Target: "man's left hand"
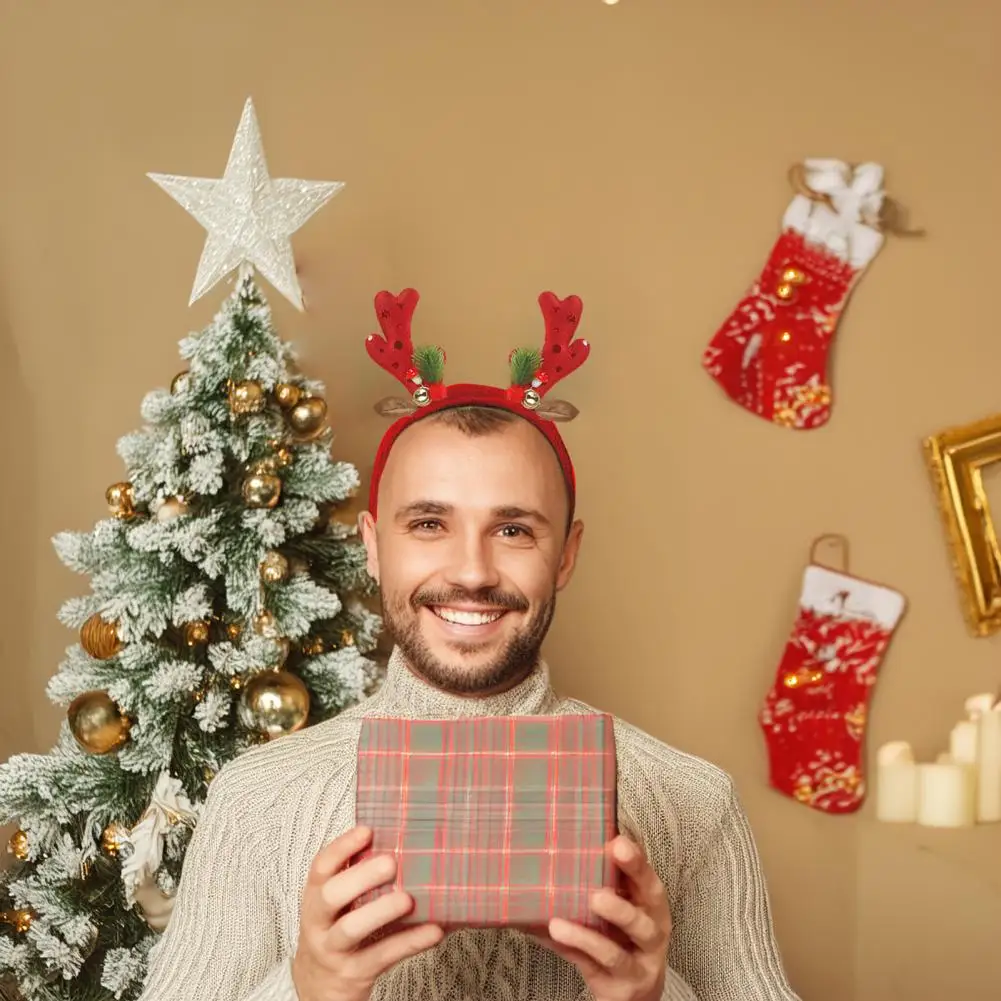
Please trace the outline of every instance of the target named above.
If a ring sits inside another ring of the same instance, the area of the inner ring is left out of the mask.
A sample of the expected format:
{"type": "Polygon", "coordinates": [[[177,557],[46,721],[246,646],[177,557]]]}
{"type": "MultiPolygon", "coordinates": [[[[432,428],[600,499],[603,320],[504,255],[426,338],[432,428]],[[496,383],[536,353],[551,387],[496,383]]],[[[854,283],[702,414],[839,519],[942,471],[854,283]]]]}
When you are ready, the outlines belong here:
{"type": "Polygon", "coordinates": [[[620,896],[610,889],[599,890],[591,900],[592,913],[623,931],[628,944],[622,945],[597,931],[562,919],[553,919],[542,943],[578,968],[594,1001],[660,1001],[665,983],[668,946],[672,925],[666,889],[638,846],[626,837],[620,836],[608,844],[612,859],[624,875],[624,894],[620,896]]]}

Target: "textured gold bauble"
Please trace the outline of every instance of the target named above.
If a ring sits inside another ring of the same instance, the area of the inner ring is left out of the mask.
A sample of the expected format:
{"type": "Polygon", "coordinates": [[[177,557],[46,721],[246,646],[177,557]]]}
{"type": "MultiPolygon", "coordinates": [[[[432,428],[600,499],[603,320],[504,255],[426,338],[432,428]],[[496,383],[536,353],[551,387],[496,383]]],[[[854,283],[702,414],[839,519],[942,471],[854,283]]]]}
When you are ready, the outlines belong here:
{"type": "Polygon", "coordinates": [[[204,620],[196,620],[186,624],[184,628],[184,633],[185,641],[189,647],[193,647],[204,644],[208,641],[210,634],[210,623],[204,620]]]}
{"type": "Polygon", "coordinates": [[[108,622],[98,613],[94,613],[81,627],[80,636],[81,645],[90,656],[100,660],[107,660],[114,656],[125,647],[119,636],[118,623],[108,622]]]}
{"type": "Polygon", "coordinates": [[[22,830],[18,830],[10,838],[8,844],[8,850],[12,854],[20,861],[26,861],[29,856],[29,844],[28,835],[22,830]]]}
{"type": "Polygon", "coordinates": [[[124,519],[132,518],[135,514],[133,485],[129,482],[120,482],[110,486],[107,490],[105,496],[110,512],[116,517],[124,519]]]}
{"type": "Polygon", "coordinates": [[[70,729],[79,746],[89,753],[105,754],[117,749],[127,741],[131,722],[122,713],[107,693],[102,691],[89,691],[77,696],[70,705],[67,714],[70,729]]]}
{"type": "Polygon", "coordinates": [[[114,822],[106,827],[102,833],[101,840],[101,850],[109,857],[117,857],[122,848],[129,840],[129,831],[121,824],[114,822]]]}
{"type": "Polygon", "coordinates": [[[276,551],[271,551],[266,554],[261,562],[259,570],[261,579],[266,583],[277,583],[286,579],[289,573],[289,561],[284,555],[276,551]]]}
{"type": "Polygon", "coordinates": [[[275,616],[269,610],[265,609],[255,615],[252,621],[252,627],[255,633],[266,638],[277,638],[279,633],[275,616]]]}
{"type": "Polygon", "coordinates": [[[274,508],[280,500],[282,482],[280,478],[270,473],[262,472],[252,472],[243,482],[242,494],[245,502],[250,508],[274,508]]]}
{"type": "Polygon", "coordinates": [[[190,375],[188,371],[183,371],[175,375],[170,385],[170,392],[175,395],[178,395],[186,392],[190,385],[190,375]]]}
{"type": "Polygon", "coordinates": [[[322,428],[327,412],[327,404],[321,397],[311,397],[302,400],[293,407],[288,414],[288,423],[298,435],[306,436],[314,434],[322,428]]]}
{"type": "Polygon", "coordinates": [[[281,383],[275,386],[274,393],[275,398],[279,405],[284,409],[290,409],[296,406],[300,400],[302,395],[302,391],[298,386],[288,383],[281,383]]]}
{"type": "Polygon", "coordinates": [[[172,521],[189,513],[190,509],[188,502],[183,496],[173,496],[162,499],[155,508],[155,518],[157,522],[164,523],[172,521]]]}
{"type": "Polygon", "coordinates": [[[261,385],[254,381],[249,380],[232,383],[229,389],[229,403],[232,413],[240,415],[258,413],[264,409],[267,401],[261,385]]]}
{"type": "Polygon", "coordinates": [[[19,909],[15,910],[5,911],[0,912],[0,924],[4,924],[11,925],[17,933],[25,933],[30,929],[33,918],[31,911],[24,909],[19,909]]]}
{"type": "Polygon", "coordinates": [[[270,739],[301,729],[308,721],[310,698],[308,690],[300,678],[286,671],[270,671],[256,675],[247,683],[237,707],[238,718],[244,727],[270,739]]]}

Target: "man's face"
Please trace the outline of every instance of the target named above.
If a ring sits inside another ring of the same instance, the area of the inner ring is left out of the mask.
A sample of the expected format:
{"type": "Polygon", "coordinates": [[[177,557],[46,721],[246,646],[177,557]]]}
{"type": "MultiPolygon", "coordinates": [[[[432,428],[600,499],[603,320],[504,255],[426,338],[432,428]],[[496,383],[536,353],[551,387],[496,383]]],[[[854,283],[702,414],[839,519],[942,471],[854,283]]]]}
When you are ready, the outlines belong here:
{"type": "Polygon", "coordinates": [[[412,669],[436,687],[458,694],[482,694],[507,688],[523,679],[536,663],[554,611],[556,593],[570,580],[584,526],[576,521],[567,535],[568,499],[562,472],[550,445],[538,431],[521,418],[487,434],[474,437],[427,418],[405,431],[394,444],[380,482],[377,524],[366,511],[360,521],[370,573],[380,584],[385,624],[412,669]]]}

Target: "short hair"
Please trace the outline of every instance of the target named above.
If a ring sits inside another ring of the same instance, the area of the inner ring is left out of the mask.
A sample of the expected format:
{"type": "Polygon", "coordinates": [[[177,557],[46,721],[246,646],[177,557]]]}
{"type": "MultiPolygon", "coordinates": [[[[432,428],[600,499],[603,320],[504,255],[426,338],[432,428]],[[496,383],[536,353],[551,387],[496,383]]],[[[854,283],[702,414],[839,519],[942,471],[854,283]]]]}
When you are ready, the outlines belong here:
{"type": "Polygon", "coordinates": [[[522,418],[508,410],[497,407],[478,405],[464,405],[440,410],[424,418],[457,430],[471,437],[479,437],[496,432],[522,418]]]}

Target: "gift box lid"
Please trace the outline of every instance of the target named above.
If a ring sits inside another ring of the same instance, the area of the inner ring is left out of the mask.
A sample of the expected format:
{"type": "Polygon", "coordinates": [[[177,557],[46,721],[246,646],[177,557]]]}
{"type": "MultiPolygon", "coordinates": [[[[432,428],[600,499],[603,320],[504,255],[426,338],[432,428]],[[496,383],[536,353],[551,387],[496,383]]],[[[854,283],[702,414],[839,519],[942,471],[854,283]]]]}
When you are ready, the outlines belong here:
{"type": "MultiPolygon", "coordinates": [[[[358,748],[356,823],[373,829],[373,844],[356,861],[374,854],[393,853],[399,862],[395,885],[412,895],[416,906],[406,922],[434,921],[448,927],[509,925],[525,928],[545,926],[554,915],[602,929],[604,924],[590,915],[588,901],[595,889],[617,885],[615,868],[604,849],[616,834],[616,761],[613,719],[605,713],[575,715],[486,717],[439,720],[369,717],[363,721],[358,748]]],[[[358,906],[393,888],[386,886],[359,899],[358,906]]]]}

